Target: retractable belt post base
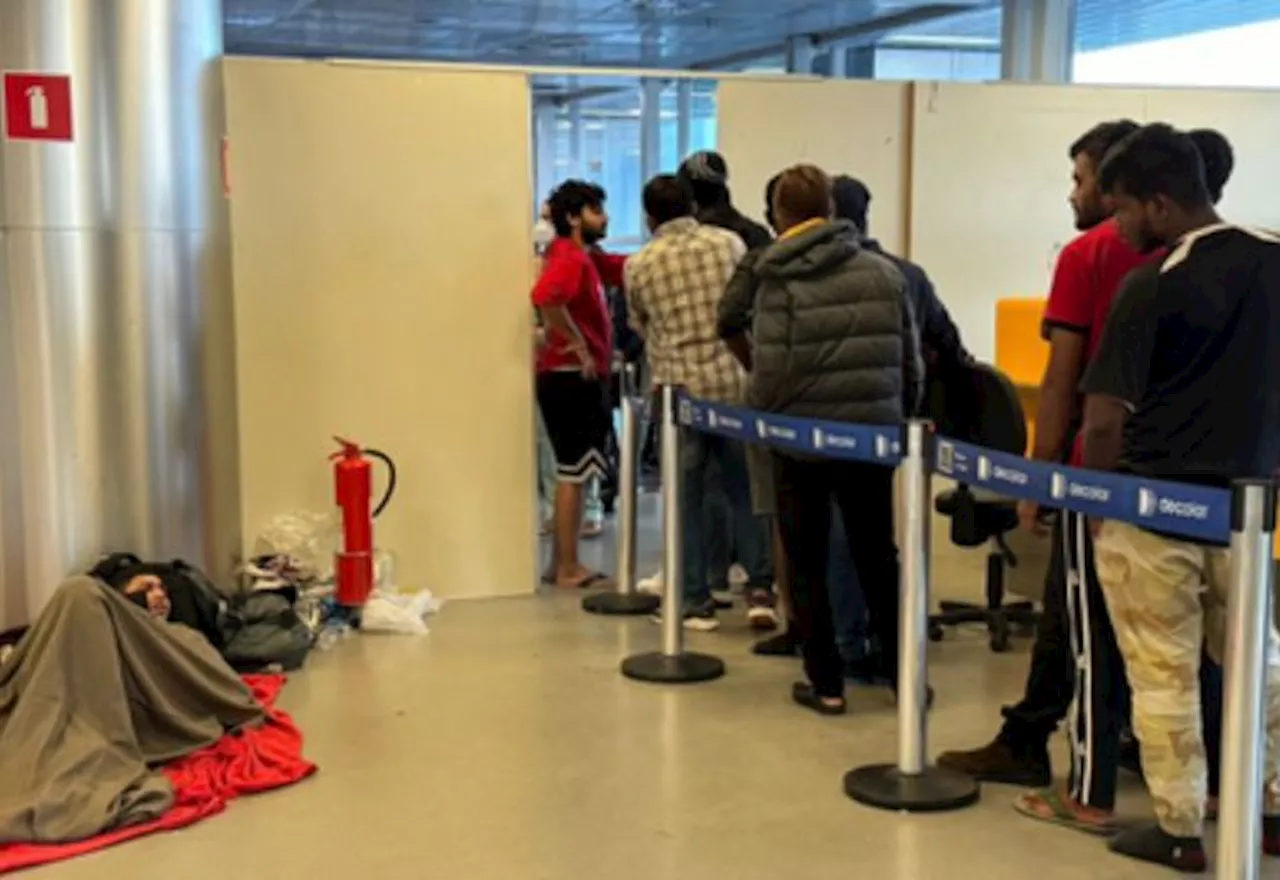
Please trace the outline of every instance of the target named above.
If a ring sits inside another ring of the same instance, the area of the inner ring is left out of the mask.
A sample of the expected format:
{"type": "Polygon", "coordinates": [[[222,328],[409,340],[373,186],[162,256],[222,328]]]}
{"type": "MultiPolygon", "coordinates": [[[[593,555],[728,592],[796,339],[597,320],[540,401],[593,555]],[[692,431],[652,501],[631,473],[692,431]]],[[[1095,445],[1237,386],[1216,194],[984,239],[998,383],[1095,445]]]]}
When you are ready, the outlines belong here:
{"type": "Polygon", "coordinates": [[[628,366],[622,373],[620,398],[621,428],[618,485],[618,537],[617,592],[592,594],[583,599],[581,606],[586,612],[614,616],[635,616],[653,613],[661,603],[659,597],[638,592],[636,588],[636,564],[639,422],[636,399],[633,393],[634,377],[632,368],[628,366]]]}
{"type": "Polygon", "coordinates": [[[671,656],[658,651],[633,656],[624,660],[621,668],[624,675],[634,680],[655,683],[696,683],[714,680],[725,675],[725,664],[719,658],[698,653],[686,652],[671,656]]]}
{"type": "Polygon", "coordinates": [[[931,425],[917,420],[907,423],[900,471],[903,506],[903,548],[899,588],[901,605],[899,642],[898,763],[859,767],[846,774],[843,785],[847,795],[859,803],[882,809],[915,812],[940,812],[968,807],[980,798],[980,786],[971,776],[927,765],[927,669],[931,479],[933,450],[931,425]]]}
{"type": "Polygon", "coordinates": [[[662,405],[661,464],[664,556],[663,560],[664,586],[661,611],[662,647],[660,651],[631,656],[622,662],[621,671],[628,679],[652,683],[683,684],[711,681],[724,675],[726,670],[724,662],[713,656],[685,651],[683,643],[684,622],[683,603],[683,541],[680,517],[681,510],[682,472],[677,406],[678,391],[674,386],[662,386],[662,405]]]}
{"type": "Polygon", "coordinates": [[[636,592],[628,593],[608,592],[592,595],[583,599],[582,607],[585,611],[596,614],[621,616],[626,615],[644,615],[656,611],[660,604],[659,596],[636,592]]]}
{"type": "Polygon", "coordinates": [[[917,774],[904,774],[895,763],[862,767],[849,771],[844,778],[844,790],[849,797],[862,804],[881,809],[911,812],[940,812],[963,808],[971,805],[979,799],[980,789],[975,780],[967,775],[936,767],[927,767],[917,774]]]}

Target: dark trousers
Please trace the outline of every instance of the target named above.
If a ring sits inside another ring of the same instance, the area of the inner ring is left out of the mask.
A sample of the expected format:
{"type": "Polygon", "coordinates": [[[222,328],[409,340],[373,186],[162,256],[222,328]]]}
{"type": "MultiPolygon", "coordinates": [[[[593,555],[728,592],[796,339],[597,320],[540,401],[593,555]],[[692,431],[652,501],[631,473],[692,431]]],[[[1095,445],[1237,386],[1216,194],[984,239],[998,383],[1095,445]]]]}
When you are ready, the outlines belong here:
{"type": "MultiPolygon", "coordinates": [[[[1070,718],[1070,793],[1083,803],[1105,810],[1114,806],[1121,733],[1128,727],[1130,708],[1127,678],[1093,563],[1092,541],[1082,517],[1063,513],[1053,527],[1051,558],[1046,576],[1042,615],[1038,624],[1024,696],[1018,704],[1004,708],[1005,722],[999,738],[1020,754],[1043,753],[1060,723],[1070,718]]],[[[1211,794],[1216,794],[1221,743],[1222,670],[1205,655],[1201,663],[1202,715],[1211,794]]]]}
{"type": "Polygon", "coordinates": [[[1114,809],[1121,739],[1129,714],[1129,694],[1124,667],[1094,565],[1092,540],[1083,516],[1063,512],[1054,523],[1050,564],[1046,578],[1042,617],[1038,626],[1024,700],[1005,710],[1006,721],[1000,737],[1018,752],[1044,753],[1049,738],[1062,720],[1068,720],[1070,756],[1069,793],[1080,803],[1103,810],[1114,809]]]}
{"type": "Polygon", "coordinates": [[[793,608],[808,678],[819,696],[841,697],[844,687],[843,663],[837,644],[827,583],[833,499],[840,508],[857,578],[865,596],[869,617],[869,630],[883,648],[883,674],[891,681],[897,681],[899,599],[898,594],[898,554],[893,531],[893,471],[870,464],[824,460],[803,460],[775,453],[775,474],[779,528],[786,553],[793,608]]]}

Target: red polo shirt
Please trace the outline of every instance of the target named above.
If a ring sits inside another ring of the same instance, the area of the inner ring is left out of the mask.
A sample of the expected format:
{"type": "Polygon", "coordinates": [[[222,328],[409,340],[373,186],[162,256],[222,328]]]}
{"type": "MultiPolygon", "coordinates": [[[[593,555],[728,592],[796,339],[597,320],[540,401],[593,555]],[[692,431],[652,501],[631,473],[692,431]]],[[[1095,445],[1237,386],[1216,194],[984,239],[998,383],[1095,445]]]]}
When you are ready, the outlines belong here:
{"type": "MultiPolygon", "coordinates": [[[[571,239],[561,237],[553,241],[546,253],[542,272],[532,291],[532,302],[535,307],[564,306],[585,340],[599,375],[608,376],[612,360],[612,322],[602,282],[621,287],[625,257],[595,251],[590,254],[571,239]]],[[[547,343],[538,354],[537,369],[539,373],[579,368],[580,360],[567,349],[569,341],[548,327],[547,343]]]]}
{"type": "MultiPolygon", "coordinates": [[[[1043,320],[1043,335],[1048,340],[1050,331],[1056,327],[1085,335],[1085,368],[1092,361],[1103,332],[1113,299],[1123,279],[1134,269],[1155,258],[1159,254],[1142,254],[1132,248],[1121,236],[1116,221],[1109,219],[1074,239],[1064,247],[1059,256],[1043,320]]],[[[1069,463],[1077,465],[1082,461],[1082,437],[1077,434],[1069,463]]]]}

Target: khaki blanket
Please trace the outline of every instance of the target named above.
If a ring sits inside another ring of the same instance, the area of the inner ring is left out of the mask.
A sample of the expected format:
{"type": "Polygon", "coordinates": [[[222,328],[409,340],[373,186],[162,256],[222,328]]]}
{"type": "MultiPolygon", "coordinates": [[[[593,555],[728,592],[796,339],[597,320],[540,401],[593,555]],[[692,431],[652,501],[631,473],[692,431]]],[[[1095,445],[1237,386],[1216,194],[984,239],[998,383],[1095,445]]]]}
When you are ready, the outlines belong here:
{"type": "Polygon", "coordinates": [[[85,576],[63,583],[35,625],[0,669],[0,844],[70,842],[160,817],[174,802],[170,783],[153,767],[214,743],[228,730],[262,719],[263,713],[248,690],[203,636],[186,627],[156,620],[120,594],[85,576]]]}

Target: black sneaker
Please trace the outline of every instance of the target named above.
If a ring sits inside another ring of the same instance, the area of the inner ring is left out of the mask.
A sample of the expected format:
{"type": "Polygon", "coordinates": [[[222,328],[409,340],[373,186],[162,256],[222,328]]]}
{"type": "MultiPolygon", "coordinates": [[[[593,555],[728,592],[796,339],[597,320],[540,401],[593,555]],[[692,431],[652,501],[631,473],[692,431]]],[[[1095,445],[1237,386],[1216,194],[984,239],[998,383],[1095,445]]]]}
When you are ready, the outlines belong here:
{"type": "Polygon", "coordinates": [[[753,653],[760,656],[781,657],[796,657],[800,651],[800,640],[789,627],[781,633],[756,643],[752,649],[753,653]]]}
{"type": "Polygon", "coordinates": [[[1155,823],[1145,823],[1120,832],[1108,844],[1112,852],[1145,862],[1161,865],[1183,873],[1203,873],[1207,871],[1207,858],[1201,837],[1176,837],[1167,833],[1155,823]]]}

